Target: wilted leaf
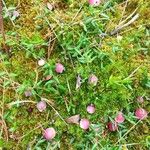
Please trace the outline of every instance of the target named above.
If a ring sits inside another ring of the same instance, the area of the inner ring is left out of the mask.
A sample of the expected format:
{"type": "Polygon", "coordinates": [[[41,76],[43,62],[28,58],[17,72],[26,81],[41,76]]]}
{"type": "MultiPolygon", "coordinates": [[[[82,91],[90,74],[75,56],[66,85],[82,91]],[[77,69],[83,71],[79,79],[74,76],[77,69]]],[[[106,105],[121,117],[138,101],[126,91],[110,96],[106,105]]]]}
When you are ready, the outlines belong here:
{"type": "Polygon", "coordinates": [[[47,3],[47,7],[51,12],[53,9],[53,5],[48,2],[47,3]]]}
{"type": "Polygon", "coordinates": [[[79,87],[80,89],[81,83],[81,78],[79,74],[77,77],[76,86],[76,91],[79,87]]]}
{"type": "Polygon", "coordinates": [[[66,119],[66,122],[72,124],[79,124],[80,117],[79,113],[78,115],[75,115],[70,117],[66,119]]]}

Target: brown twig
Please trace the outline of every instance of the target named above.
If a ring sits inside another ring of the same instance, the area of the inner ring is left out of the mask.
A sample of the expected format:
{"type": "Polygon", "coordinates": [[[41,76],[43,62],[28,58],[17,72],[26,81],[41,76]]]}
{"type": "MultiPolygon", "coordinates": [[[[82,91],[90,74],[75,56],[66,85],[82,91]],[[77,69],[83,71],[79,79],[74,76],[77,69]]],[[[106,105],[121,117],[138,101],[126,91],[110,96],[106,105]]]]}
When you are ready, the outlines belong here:
{"type": "Polygon", "coordinates": [[[2,0],[0,0],[0,34],[2,34],[2,43],[0,43],[0,44],[2,48],[2,50],[3,50],[8,53],[9,53],[9,49],[10,49],[8,45],[6,43],[6,39],[4,27],[3,17],[2,12],[3,14],[3,5],[2,0]]]}
{"type": "Polygon", "coordinates": [[[48,50],[47,59],[49,59],[55,45],[56,40],[51,40],[50,38],[49,43],[48,50]],[[52,44],[51,45],[51,43],[52,43],[52,44]]]}
{"type": "Polygon", "coordinates": [[[47,102],[47,103],[55,112],[66,125],[69,125],[67,123],[63,118],[58,112],[51,104],[51,101],[47,100],[49,99],[43,98],[41,99],[46,102],[47,102]]]}
{"type": "Polygon", "coordinates": [[[3,116],[4,116],[4,107],[5,93],[5,87],[3,83],[3,91],[2,98],[1,111],[0,115],[2,127],[2,131],[4,131],[4,136],[6,140],[7,141],[8,141],[8,137],[9,138],[7,125],[3,116]]]}
{"type": "Polygon", "coordinates": [[[138,6],[129,16],[128,15],[126,19],[125,17],[125,19],[120,21],[118,26],[117,27],[122,25],[128,20],[132,17],[134,16],[138,9],[138,6]]]}
{"type": "Polygon", "coordinates": [[[3,20],[2,12],[3,6],[2,5],[2,1],[0,0],[0,31],[2,35],[3,39],[3,43],[5,43],[6,40],[5,35],[4,27],[3,20]]]}
{"type": "Polygon", "coordinates": [[[133,22],[139,18],[139,14],[136,14],[133,18],[126,23],[122,25],[119,26],[110,33],[110,35],[114,35],[124,28],[128,26],[133,23],[133,22]]]}
{"type": "Polygon", "coordinates": [[[8,129],[5,121],[1,115],[1,119],[2,119],[0,122],[1,128],[2,126],[2,131],[4,131],[4,135],[7,142],[8,140],[8,129]]]}
{"type": "Polygon", "coordinates": [[[119,25],[122,21],[126,10],[128,4],[128,0],[126,0],[124,8],[122,12],[122,16],[119,22],[119,25]]]}

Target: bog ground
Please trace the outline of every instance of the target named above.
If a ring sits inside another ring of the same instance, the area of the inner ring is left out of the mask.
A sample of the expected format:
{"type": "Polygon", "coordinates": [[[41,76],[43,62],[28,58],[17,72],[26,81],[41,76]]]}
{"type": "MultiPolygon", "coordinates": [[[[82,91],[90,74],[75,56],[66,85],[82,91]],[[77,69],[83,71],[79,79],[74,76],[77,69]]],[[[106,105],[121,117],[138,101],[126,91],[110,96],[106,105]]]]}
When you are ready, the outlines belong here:
{"type": "Polygon", "coordinates": [[[2,0],[3,11],[2,9],[3,23],[0,21],[1,34],[0,35],[0,139],[0,148],[4,150],[110,150],[148,150],[150,147],[150,121],[149,117],[150,105],[150,0],[102,0],[99,5],[99,0],[31,0],[2,0]],[[4,24],[4,30],[1,28],[4,24]]]}

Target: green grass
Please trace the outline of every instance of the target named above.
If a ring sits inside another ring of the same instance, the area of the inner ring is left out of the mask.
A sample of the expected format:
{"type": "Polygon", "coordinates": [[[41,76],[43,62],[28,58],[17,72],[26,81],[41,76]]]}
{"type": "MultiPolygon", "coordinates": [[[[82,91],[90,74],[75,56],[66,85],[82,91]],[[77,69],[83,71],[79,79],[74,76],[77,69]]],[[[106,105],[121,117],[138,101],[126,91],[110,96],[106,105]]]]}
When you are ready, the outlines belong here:
{"type": "MultiPolygon", "coordinates": [[[[150,109],[149,97],[150,95],[150,51],[149,10],[150,4],[148,0],[129,0],[124,13],[122,14],[125,7],[125,1],[119,0],[109,0],[105,1],[98,7],[93,8],[85,1],[71,1],[73,0],[62,1],[54,0],[55,9],[51,12],[46,8],[46,4],[42,1],[35,0],[31,2],[27,0],[14,1],[8,0],[6,3],[7,8],[15,7],[19,5],[17,9],[20,13],[20,17],[13,21],[15,26],[12,25],[12,20],[8,17],[4,18],[7,45],[11,48],[11,57],[1,51],[0,58],[0,115],[1,119],[0,148],[9,150],[16,149],[25,149],[29,148],[35,150],[55,149],[88,150],[124,150],[127,148],[133,150],[147,150],[150,146],[150,141],[149,130],[150,122],[149,118],[139,122],[134,115],[135,108],[144,107],[149,113],[150,109]],[[110,32],[115,29],[119,22],[128,16],[136,9],[140,16],[137,20],[118,33],[118,35],[111,36],[110,32]],[[88,118],[92,124],[88,132],[83,131],[78,125],[66,124],[65,119],[76,114],[80,114],[82,118],[88,118]],[[106,127],[108,121],[113,120],[116,114],[120,109],[124,113],[126,121],[119,126],[119,130],[115,132],[109,132],[106,127]],[[57,136],[50,143],[42,138],[42,128],[54,127],[57,132],[57,136]],[[45,112],[39,113],[35,105],[41,98],[45,98],[49,100],[48,107],[45,112]],[[95,74],[99,80],[97,86],[93,87],[88,84],[88,78],[91,74],[95,74]],[[65,70],[63,74],[59,74],[55,73],[55,63],[60,62],[65,66],[65,70]],[[86,111],[86,107],[90,102],[96,105],[96,111],[93,115],[89,115],[86,111]],[[76,90],[76,78],[79,74],[83,80],[80,89],[76,90]],[[37,61],[42,58],[46,59],[46,64],[42,67],[37,66],[37,61]],[[135,98],[139,96],[143,96],[145,100],[143,104],[139,104],[135,98]],[[32,96],[27,98],[23,95],[26,90],[32,90],[32,96]],[[42,81],[46,75],[51,75],[54,77],[49,81],[42,81]],[[94,130],[97,127],[101,128],[97,134],[94,130]]],[[[7,9],[5,7],[4,15],[7,9]]]]}

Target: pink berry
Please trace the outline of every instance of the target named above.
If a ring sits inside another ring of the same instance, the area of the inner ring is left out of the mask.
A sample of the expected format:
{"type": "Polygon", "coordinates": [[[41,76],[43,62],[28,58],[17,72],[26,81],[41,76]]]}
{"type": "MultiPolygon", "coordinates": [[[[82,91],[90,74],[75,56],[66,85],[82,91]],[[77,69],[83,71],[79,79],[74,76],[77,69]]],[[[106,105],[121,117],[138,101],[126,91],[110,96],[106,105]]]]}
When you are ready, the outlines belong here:
{"type": "Polygon", "coordinates": [[[108,129],[111,131],[116,131],[118,128],[118,126],[116,122],[112,123],[113,122],[109,122],[107,125],[108,129]]]}
{"type": "Polygon", "coordinates": [[[46,130],[45,128],[43,135],[46,140],[51,140],[56,136],[56,132],[54,128],[47,128],[46,130]]]}
{"type": "Polygon", "coordinates": [[[46,108],[46,102],[45,101],[41,101],[37,103],[37,109],[41,112],[43,112],[46,108]]]}
{"type": "Polygon", "coordinates": [[[93,114],[95,111],[95,106],[92,104],[91,104],[87,106],[87,111],[89,114],[93,114]]]}
{"type": "Polygon", "coordinates": [[[24,92],[25,96],[28,97],[32,96],[32,92],[29,90],[28,90],[24,92]]]}
{"type": "Polygon", "coordinates": [[[16,18],[20,16],[19,12],[15,10],[14,12],[13,10],[13,16],[16,18]]]}
{"type": "Polygon", "coordinates": [[[117,117],[116,115],[115,121],[118,123],[123,123],[125,119],[122,112],[118,112],[117,117]]]}
{"type": "Polygon", "coordinates": [[[92,6],[98,6],[101,2],[101,0],[89,0],[89,4],[92,6]]]}
{"type": "Polygon", "coordinates": [[[45,81],[49,81],[52,77],[51,75],[47,75],[45,78],[45,81]]]}
{"type": "Polygon", "coordinates": [[[55,69],[56,72],[58,73],[62,73],[63,72],[65,68],[64,67],[61,63],[57,63],[55,69]]]}
{"type": "Polygon", "coordinates": [[[98,79],[93,73],[91,76],[90,74],[89,81],[88,79],[89,84],[96,86],[98,81],[98,79]]]}
{"type": "Polygon", "coordinates": [[[44,66],[45,64],[45,60],[44,59],[40,59],[39,61],[38,59],[38,65],[40,66],[44,66]]]}
{"type": "Polygon", "coordinates": [[[137,99],[137,100],[139,103],[143,103],[144,101],[143,97],[142,96],[138,96],[137,99]]]}
{"type": "Polygon", "coordinates": [[[80,127],[85,130],[87,130],[89,128],[90,124],[89,120],[84,118],[85,119],[81,119],[80,122],[80,127]]]}
{"type": "Polygon", "coordinates": [[[142,120],[146,118],[148,114],[146,110],[142,108],[138,108],[137,110],[136,108],[135,114],[136,118],[142,120]]]}

